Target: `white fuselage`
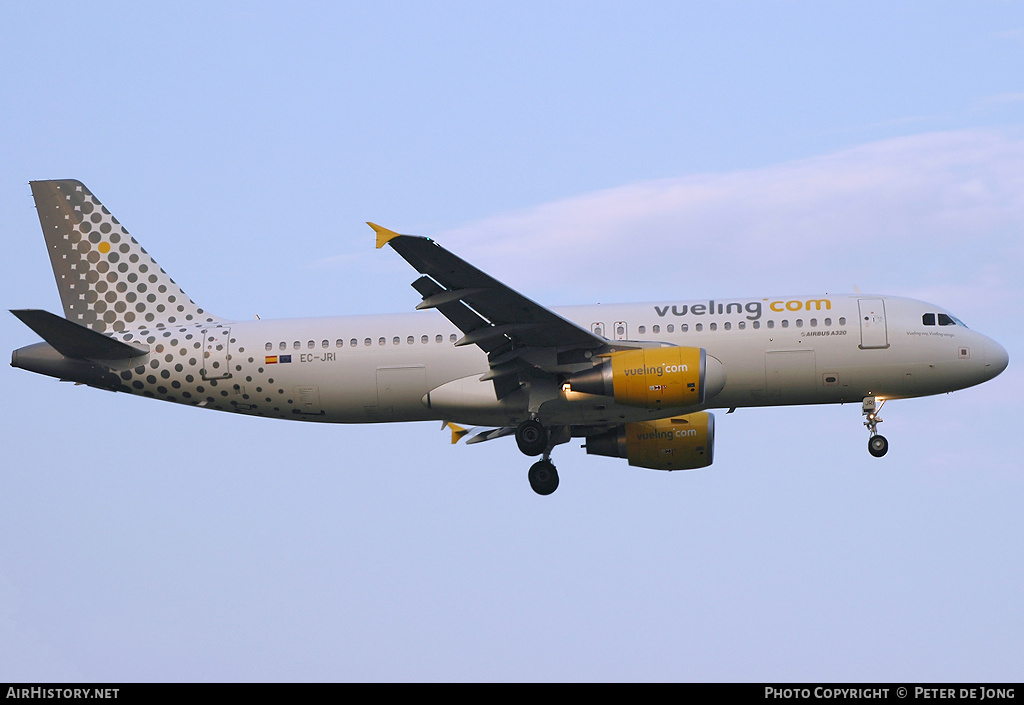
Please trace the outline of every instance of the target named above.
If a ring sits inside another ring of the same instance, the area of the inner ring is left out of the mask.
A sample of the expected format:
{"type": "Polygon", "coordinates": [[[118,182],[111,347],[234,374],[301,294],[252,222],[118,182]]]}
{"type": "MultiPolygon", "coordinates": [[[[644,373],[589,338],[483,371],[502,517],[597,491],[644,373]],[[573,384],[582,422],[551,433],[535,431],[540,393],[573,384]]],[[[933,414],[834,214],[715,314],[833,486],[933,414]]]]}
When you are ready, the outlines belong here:
{"type": "MultiPolygon", "coordinates": [[[[487,357],[476,346],[454,347],[461,333],[436,311],[416,313],[234,322],[125,331],[114,337],[149,346],[150,355],[117,364],[122,391],[228,411],[278,418],[344,423],[407,421],[438,419],[474,425],[513,426],[527,416],[526,394],[497,401],[491,382],[478,379],[489,370],[487,357]]],[[[660,341],[667,344],[703,348],[725,366],[725,388],[698,408],[719,408],[859,401],[865,397],[913,397],[952,391],[989,380],[1006,366],[1006,353],[996,342],[952,320],[941,308],[920,301],[886,296],[844,295],[564,307],[556,313],[611,340],[660,341]],[[947,324],[925,324],[926,314],[941,314],[947,324]]],[[[540,416],[550,423],[587,425],[651,419],[656,412],[616,404],[608,398],[563,390],[543,407],[540,416]]],[[[695,409],[658,410],[657,417],[691,412],[695,409]]]]}
{"type": "Polygon", "coordinates": [[[631,465],[662,470],[696,469],[713,463],[714,408],[859,402],[870,435],[868,449],[876,458],[886,454],[889,442],[877,433],[879,399],[946,393],[992,379],[1008,365],[1008,355],[997,343],[969,329],[938,306],[903,298],[864,295],[767,297],[548,308],[531,300],[427,238],[401,234],[372,223],[378,249],[387,245],[421,275],[410,284],[420,298],[413,313],[263,321],[229,321],[196,305],[80,180],[31,181],[33,195],[65,316],[37,309],[11,311],[45,341],[12,351],[12,366],[77,383],[212,409],[265,417],[334,423],[362,423],[440,420],[453,423],[453,442],[468,432],[461,425],[484,426],[466,444],[514,434],[520,452],[540,459],[529,468],[530,487],[547,496],[559,486],[550,451],[574,437],[585,437],[587,453],[627,459],[631,465]]]}

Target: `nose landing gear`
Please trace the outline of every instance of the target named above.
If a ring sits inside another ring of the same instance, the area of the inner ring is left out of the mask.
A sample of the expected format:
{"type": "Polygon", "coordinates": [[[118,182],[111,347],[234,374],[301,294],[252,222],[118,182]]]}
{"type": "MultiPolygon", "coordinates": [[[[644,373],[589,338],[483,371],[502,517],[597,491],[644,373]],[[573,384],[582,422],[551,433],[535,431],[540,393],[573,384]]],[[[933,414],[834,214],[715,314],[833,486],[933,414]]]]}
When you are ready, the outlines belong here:
{"type": "Polygon", "coordinates": [[[870,435],[868,443],[868,451],[874,457],[882,457],[888,452],[888,442],[886,438],[878,434],[877,429],[877,424],[883,421],[878,415],[885,401],[884,399],[878,400],[874,396],[864,397],[862,405],[862,413],[865,417],[864,425],[868,428],[870,435]]]}

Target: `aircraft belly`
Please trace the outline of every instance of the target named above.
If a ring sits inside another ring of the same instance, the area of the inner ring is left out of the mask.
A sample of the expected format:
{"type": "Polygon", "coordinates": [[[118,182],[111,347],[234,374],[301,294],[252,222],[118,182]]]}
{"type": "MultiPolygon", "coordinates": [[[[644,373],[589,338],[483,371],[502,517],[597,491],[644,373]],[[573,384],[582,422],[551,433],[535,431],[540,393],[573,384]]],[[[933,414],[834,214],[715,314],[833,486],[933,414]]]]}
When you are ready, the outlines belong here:
{"type": "Polygon", "coordinates": [[[707,408],[707,405],[689,407],[649,409],[636,406],[617,404],[611,398],[571,392],[565,396],[545,402],[540,409],[540,418],[553,425],[605,425],[648,421],[656,419],[682,415],[707,408]]]}

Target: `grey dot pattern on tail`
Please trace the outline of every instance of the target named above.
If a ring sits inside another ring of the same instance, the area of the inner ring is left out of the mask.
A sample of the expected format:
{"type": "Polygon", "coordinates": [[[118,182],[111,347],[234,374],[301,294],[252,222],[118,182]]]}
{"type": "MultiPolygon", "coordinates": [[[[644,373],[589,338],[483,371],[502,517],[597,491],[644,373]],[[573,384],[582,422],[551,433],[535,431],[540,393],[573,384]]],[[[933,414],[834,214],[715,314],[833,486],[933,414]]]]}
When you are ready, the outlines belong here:
{"type": "Polygon", "coordinates": [[[40,218],[67,319],[101,332],[118,332],[133,328],[180,324],[211,323],[219,320],[196,305],[86,187],[77,180],[31,182],[40,218]]]}

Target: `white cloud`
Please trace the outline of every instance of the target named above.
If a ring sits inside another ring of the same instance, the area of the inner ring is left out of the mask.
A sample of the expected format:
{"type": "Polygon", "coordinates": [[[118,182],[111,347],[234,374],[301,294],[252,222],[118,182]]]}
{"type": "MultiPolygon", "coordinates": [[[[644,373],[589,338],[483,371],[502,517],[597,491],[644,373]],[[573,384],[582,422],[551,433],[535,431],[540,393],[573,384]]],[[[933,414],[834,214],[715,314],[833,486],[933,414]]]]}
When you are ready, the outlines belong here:
{"type": "Polygon", "coordinates": [[[998,39],[1002,39],[1014,41],[1024,41],[1024,28],[1013,28],[1008,30],[998,31],[993,35],[998,39]]]}
{"type": "Polygon", "coordinates": [[[959,131],[891,139],[819,157],[734,173],[693,175],[616,187],[490,218],[436,236],[441,243],[524,293],[556,293],[564,301],[625,300],[654,296],[695,297],[710,293],[735,295],[847,289],[853,285],[893,293],[943,285],[954,279],[961,286],[998,280],[1001,289],[1018,290],[1024,228],[1024,139],[1014,133],[991,131],[959,131]]]}

